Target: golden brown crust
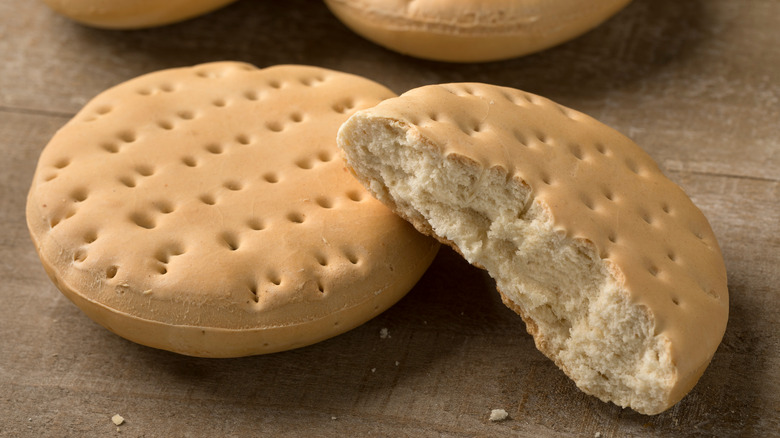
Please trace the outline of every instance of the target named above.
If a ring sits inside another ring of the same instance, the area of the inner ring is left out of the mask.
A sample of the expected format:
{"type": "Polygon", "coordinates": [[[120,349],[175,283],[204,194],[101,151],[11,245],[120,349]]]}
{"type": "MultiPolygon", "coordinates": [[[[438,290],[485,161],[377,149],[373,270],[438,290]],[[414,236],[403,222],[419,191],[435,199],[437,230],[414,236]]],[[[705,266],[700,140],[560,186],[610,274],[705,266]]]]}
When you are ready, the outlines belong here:
{"type": "Polygon", "coordinates": [[[393,93],[373,82],[351,75],[312,67],[282,66],[259,70],[247,64],[224,62],[158,72],[126,82],[99,95],[58,132],[42,153],[26,205],[28,225],[45,268],[60,289],[94,319],[124,336],[144,344],[188,354],[208,356],[232,356],[277,351],[311,343],[338,334],[364,322],[393,304],[413,286],[432,260],[439,245],[420,234],[367,193],[345,170],[334,141],[337,129],[352,111],[372,106],[393,93]]]}

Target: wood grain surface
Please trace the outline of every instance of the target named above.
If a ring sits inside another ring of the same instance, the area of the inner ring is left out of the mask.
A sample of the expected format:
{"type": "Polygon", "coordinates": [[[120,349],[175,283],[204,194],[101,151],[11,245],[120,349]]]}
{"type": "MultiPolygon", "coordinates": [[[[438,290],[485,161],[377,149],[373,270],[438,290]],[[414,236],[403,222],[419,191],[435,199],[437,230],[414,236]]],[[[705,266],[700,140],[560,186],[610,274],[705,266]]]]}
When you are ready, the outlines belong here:
{"type": "Polygon", "coordinates": [[[672,436],[780,436],[780,74],[780,3],[776,0],[637,0],[604,25],[574,41],[536,55],[503,62],[458,65],[421,61],[389,52],[354,35],[315,0],[243,0],[214,13],[176,25],[142,31],[105,31],[79,26],[51,12],[39,1],[0,1],[0,437],[337,437],[672,436]],[[683,187],[709,219],[723,249],[729,276],[731,311],[725,339],[698,385],[682,402],[659,416],[644,416],[583,394],[535,347],[520,318],[503,306],[491,279],[444,249],[418,285],[398,305],[353,331],[314,346],[278,354],[229,360],[194,359],[132,344],[97,326],[61,295],[45,275],[27,233],[24,214],[26,196],[39,153],[50,138],[88,100],[106,88],[146,72],[217,60],[241,60],[261,67],[285,63],[309,64],[365,75],[399,92],[421,85],[454,81],[479,81],[525,89],[590,114],[635,139],[683,187]],[[489,422],[490,410],[504,408],[510,417],[503,422],[489,422]],[[126,419],[119,427],[110,422],[115,413],[126,419]],[[387,328],[390,336],[381,340],[380,329],[387,328]]]}

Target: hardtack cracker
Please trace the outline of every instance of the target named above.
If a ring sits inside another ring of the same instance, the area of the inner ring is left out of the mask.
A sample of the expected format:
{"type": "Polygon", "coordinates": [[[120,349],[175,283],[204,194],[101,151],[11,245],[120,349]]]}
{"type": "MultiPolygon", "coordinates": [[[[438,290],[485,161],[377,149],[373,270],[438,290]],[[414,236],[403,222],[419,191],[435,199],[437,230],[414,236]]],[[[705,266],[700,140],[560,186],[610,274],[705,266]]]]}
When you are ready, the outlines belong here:
{"type": "Polygon", "coordinates": [[[356,175],[371,192],[422,231],[452,245],[473,264],[485,267],[496,280],[506,304],[522,315],[539,349],[556,362],[585,392],[647,414],[660,413],[681,399],[694,385],[710,361],[724,333],[728,314],[728,293],[723,258],[708,221],[679,187],[664,176],[650,157],[625,136],[583,114],[523,91],[482,84],[450,84],[421,87],[353,115],[339,131],[339,143],[356,175]]]}
{"type": "Polygon", "coordinates": [[[26,205],[28,226],[44,266],[61,291],[93,319],[120,335],[139,343],[190,355],[222,357],[274,352],[310,344],[353,328],[390,307],[412,287],[433,259],[438,246],[371,197],[345,169],[335,143],[337,129],[354,111],[372,106],[394,94],[368,79],[314,67],[282,66],[259,70],[248,64],[225,62],[162,71],[128,81],[97,96],[54,136],[41,155],[26,205]]]}
{"type": "Polygon", "coordinates": [[[80,23],[100,28],[119,29],[132,29],[159,26],[173,23],[195,17],[212,11],[231,3],[236,0],[87,0],[43,0],[47,5],[57,12],[80,23]]]}
{"type": "Polygon", "coordinates": [[[521,56],[548,48],[573,38],[595,27],[622,9],[631,0],[601,0],[585,2],[570,0],[460,0],[325,0],[328,7],[344,24],[365,38],[393,50],[416,57],[451,62],[474,62],[491,61],[521,56]]]}

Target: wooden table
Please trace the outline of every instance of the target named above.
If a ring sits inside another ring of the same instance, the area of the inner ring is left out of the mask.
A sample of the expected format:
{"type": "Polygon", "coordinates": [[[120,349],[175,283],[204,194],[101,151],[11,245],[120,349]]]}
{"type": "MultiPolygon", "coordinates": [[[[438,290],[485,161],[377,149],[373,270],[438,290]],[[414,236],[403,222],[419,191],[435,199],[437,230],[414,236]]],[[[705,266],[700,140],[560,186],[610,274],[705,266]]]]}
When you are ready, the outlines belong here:
{"type": "Polygon", "coordinates": [[[452,65],[411,59],[379,48],[346,30],[318,1],[294,0],[278,1],[244,0],[212,14],[173,26],[133,32],[104,31],[82,27],[52,13],[39,1],[0,2],[0,352],[0,437],[158,437],[513,436],[778,436],[780,432],[780,122],[780,3],[776,0],[637,0],[609,22],[579,39],[543,53],[511,61],[474,65],[452,65]],[[480,81],[522,88],[584,111],[632,137],[683,187],[709,219],[722,247],[729,275],[731,311],[726,337],[696,389],[674,408],[659,416],[644,416],[583,395],[550,361],[537,352],[520,319],[502,305],[490,278],[444,249],[416,288],[395,307],[353,331],[315,346],[273,355],[227,360],[196,359],[135,345],[97,326],[58,292],[45,275],[27,233],[24,215],[25,198],[38,156],[48,139],[89,99],[109,86],[153,70],[224,59],[247,61],[261,67],[283,63],[311,64],[364,75],[401,92],[424,84],[455,81],[480,81]],[[510,419],[495,424],[487,418],[494,407],[507,410],[510,419]],[[115,413],[125,417],[119,428],[110,421],[115,413]],[[389,338],[380,339],[380,329],[388,328],[389,338]]]}

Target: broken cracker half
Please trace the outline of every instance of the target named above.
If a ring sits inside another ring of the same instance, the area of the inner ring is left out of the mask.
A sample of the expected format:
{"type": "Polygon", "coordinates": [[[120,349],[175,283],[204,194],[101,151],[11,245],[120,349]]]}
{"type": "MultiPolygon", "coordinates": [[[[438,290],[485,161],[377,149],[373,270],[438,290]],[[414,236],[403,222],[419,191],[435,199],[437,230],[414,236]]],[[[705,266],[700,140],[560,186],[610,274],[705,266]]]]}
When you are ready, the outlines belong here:
{"type": "Polygon", "coordinates": [[[711,359],[724,334],[728,313],[728,294],[725,268],[717,241],[705,217],[680,188],[664,176],[650,157],[627,137],[585,115],[538,96],[509,88],[473,83],[424,86],[355,114],[339,129],[339,145],[358,179],[377,197],[422,232],[452,246],[471,263],[485,268],[495,280],[505,304],[522,316],[540,351],[552,359],[584,392],[646,414],[657,414],[675,404],[694,386],[711,359]]]}

